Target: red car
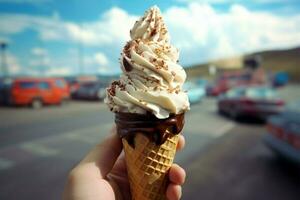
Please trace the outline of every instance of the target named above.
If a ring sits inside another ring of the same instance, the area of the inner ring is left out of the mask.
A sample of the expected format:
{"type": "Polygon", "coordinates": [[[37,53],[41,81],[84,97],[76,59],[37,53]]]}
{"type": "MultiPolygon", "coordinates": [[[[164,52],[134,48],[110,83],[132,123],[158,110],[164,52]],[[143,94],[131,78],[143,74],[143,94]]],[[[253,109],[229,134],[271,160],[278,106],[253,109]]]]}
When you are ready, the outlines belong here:
{"type": "Polygon", "coordinates": [[[60,104],[66,101],[69,97],[69,88],[64,79],[56,78],[18,78],[13,81],[11,86],[10,93],[10,104],[15,105],[30,105],[34,108],[39,108],[43,106],[41,105],[48,104],[60,104]]]}
{"type": "Polygon", "coordinates": [[[224,85],[220,84],[217,83],[213,85],[208,85],[206,88],[206,94],[209,96],[218,96],[218,95],[223,93],[227,91],[229,89],[225,83],[224,85]]]}
{"type": "Polygon", "coordinates": [[[252,70],[246,69],[228,72],[224,72],[219,76],[214,84],[207,87],[207,92],[206,90],[207,95],[212,96],[217,96],[226,92],[230,89],[235,87],[247,85],[251,84],[260,85],[265,85],[267,82],[265,71],[261,68],[257,68],[259,69],[252,70]]]}
{"type": "Polygon", "coordinates": [[[230,89],[236,86],[239,86],[249,84],[251,79],[251,74],[245,72],[241,72],[237,71],[238,72],[228,72],[221,75],[216,82],[216,83],[207,87],[207,91],[206,91],[209,96],[217,96],[220,94],[224,93],[230,89]]]}
{"type": "Polygon", "coordinates": [[[219,97],[218,102],[218,109],[219,113],[229,115],[231,118],[235,119],[242,116],[248,116],[256,118],[265,119],[270,115],[277,114],[283,111],[284,107],[284,101],[278,98],[274,90],[268,87],[264,86],[245,86],[241,87],[238,87],[230,90],[223,95],[219,97]]]}

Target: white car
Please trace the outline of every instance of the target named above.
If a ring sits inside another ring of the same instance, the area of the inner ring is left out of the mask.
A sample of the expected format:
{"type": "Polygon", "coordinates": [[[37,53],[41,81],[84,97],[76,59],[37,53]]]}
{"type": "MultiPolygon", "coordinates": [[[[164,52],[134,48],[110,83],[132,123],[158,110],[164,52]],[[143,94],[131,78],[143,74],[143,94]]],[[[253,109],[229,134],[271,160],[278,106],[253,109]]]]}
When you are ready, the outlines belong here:
{"type": "Polygon", "coordinates": [[[188,97],[191,104],[193,104],[201,101],[206,95],[206,93],[205,86],[201,85],[202,84],[197,84],[193,82],[188,81],[183,85],[183,89],[187,91],[188,97]]]}

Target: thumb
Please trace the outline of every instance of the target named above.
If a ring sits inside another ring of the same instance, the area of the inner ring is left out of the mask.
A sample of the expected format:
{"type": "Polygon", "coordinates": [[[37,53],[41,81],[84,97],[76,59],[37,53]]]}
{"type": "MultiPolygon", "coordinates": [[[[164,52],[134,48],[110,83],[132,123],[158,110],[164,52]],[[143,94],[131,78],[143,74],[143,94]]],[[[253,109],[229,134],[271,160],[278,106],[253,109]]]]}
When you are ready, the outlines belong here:
{"type": "Polygon", "coordinates": [[[117,134],[115,129],[117,128],[113,127],[109,136],[99,144],[90,152],[87,155],[80,163],[79,166],[84,166],[89,168],[89,172],[92,173],[93,176],[97,175],[101,178],[105,178],[108,173],[110,172],[114,165],[122,150],[122,144],[121,140],[117,134]]]}

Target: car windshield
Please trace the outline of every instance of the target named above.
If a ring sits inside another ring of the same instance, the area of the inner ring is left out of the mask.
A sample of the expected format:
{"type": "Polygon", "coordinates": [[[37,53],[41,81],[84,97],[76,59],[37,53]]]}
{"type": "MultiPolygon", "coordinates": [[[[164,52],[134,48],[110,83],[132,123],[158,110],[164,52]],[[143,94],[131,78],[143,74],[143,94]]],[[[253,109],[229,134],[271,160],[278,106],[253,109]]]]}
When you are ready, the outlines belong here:
{"type": "Polygon", "coordinates": [[[236,88],[231,90],[226,93],[226,97],[232,98],[233,97],[241,97],[243,96],[248,97],[254,99],[268,99],[276,97],[276,95],[275,91],[269,88],[250,88],[246,88],[242,87],[244,88],[236,88]]]}
{"type": "Polygon", "coordinates": [[[66,86],[64,81],[58,79],[58,80],[55,81],[56,86],[60,88],[64,88],[66,86]]]}
{"type": "Polygon", "coordinates": [[[47,82],[40,82],[38,85],[39,88],[45,90],[50,89],[50,84],[47,82]]]}
{"type": "Polygon", "coordinates": [[[185,82],[183,86],[183,89],[188,90],[192,89],[196,87],[195,83],[191,82],[185,82]]]}
{"type": "Polygon", "coordinates": [[[20,82],[19,84],[22,89],[29,89],[34,87],[35,86],[35,82],[25,81],[27,82],[20,82]]]}
{"type": "Polygon", "coordinates": [[[199,86],[203,86],[207,85],[207,81],[203,79],[199,79],[195,81],[195,84],[199,86]]]}
{"type": "Polygon", "coordinates": [[[235,89],[230,90],[226,93],[226,97],[230,97],[229,98],[233,97],[237,97],[244,96],[245,94],[245,88],[237,88],[235,89]]]}
{"type": "Polygon", "coordinates": [[[268,99],[276,97],[276,95],[275,91],[269,88],[265,88],[261,87],[263,88],[250,88],[246,90],[245,96],[250,97],[248,98],[261,99],[268,99]]]}

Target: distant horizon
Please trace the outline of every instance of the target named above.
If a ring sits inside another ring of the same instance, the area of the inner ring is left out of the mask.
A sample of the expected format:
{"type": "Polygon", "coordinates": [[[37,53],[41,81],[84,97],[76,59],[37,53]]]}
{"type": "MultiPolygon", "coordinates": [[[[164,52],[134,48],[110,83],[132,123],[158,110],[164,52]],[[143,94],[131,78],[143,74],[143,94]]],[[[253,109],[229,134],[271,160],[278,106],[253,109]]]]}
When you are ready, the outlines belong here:
{"type": "Polygon", "coordinates": [[[182,66],[185,68],[192,68],[198,65],[204,65],[211,62],[220,60],[232,58],[246,56],[244,55],[249,55],[253,54],[266,52],[271,51],[287,51],[296,49],[300,49],[300,45],[296,45],[298,46],[283,48],[285,47],[281,48],[271,49],[266,49],[262,50],[264,49],[257,51],[250,52],[243,54],[239,54],[226,57],[222,57],[210,60],[206,62],[201,63],[197,63],[193,65],[187,66],[182,66]]]}
{"type": "MultiPolygon", "coordinates": [[[[120,72],[113,74],[89,73],[91,74],[77,74],[53,75],[37,74],[33,75],[27,74],[17,74],[7,77],[90,77],[94,76],[99,77],[99,76],[104,77],[116,77],[120,75],[122,73],[120,72]]],[[[186,69],[191,68],[196,68],[202,65],[205,65],[212,62],[225,59],[224,60],[237,57],[241,57],[245,55],[249,55],[253,54],[266,52],[271,51],[287,51],[296,49],[300,49],[300,47],[298,44],[297,46],[289,48],[288,48],[268,49],[255,52],[251,52],[244,54],[240,55],[236,55],[228,57],[224,57],[211,60],[201,63],[197,63],[193,65],[189,66],[182,66],[186,69]]],[[[0,78],[3,78],[3,75],[0,75],[0,78]]]]}
{"type": "Polygon", "coordinates": [[[100,2],[96,0],[66,2],[57,0],[0,0],[0,41],[9,43],[6,49],[6,62],[10,74],[51,75],[66,75],[82,73],[95,74],[120,74],[118,59],[123,46],[129,39],[129,30],[137,19],[150,7],[155,4],[160,8],[171,37],[171,44],[180,50],[180,63],[186,68],[213,60],[266,50],[281,49],[288,49],[294,46],[300,46],[300,4],[295,0],[287,0],[283,2],[276,0],[257,0],[249,2],[238,0],[178,0],[143,2],[135,0],[126,2],[120,0],[100,2]]]}

